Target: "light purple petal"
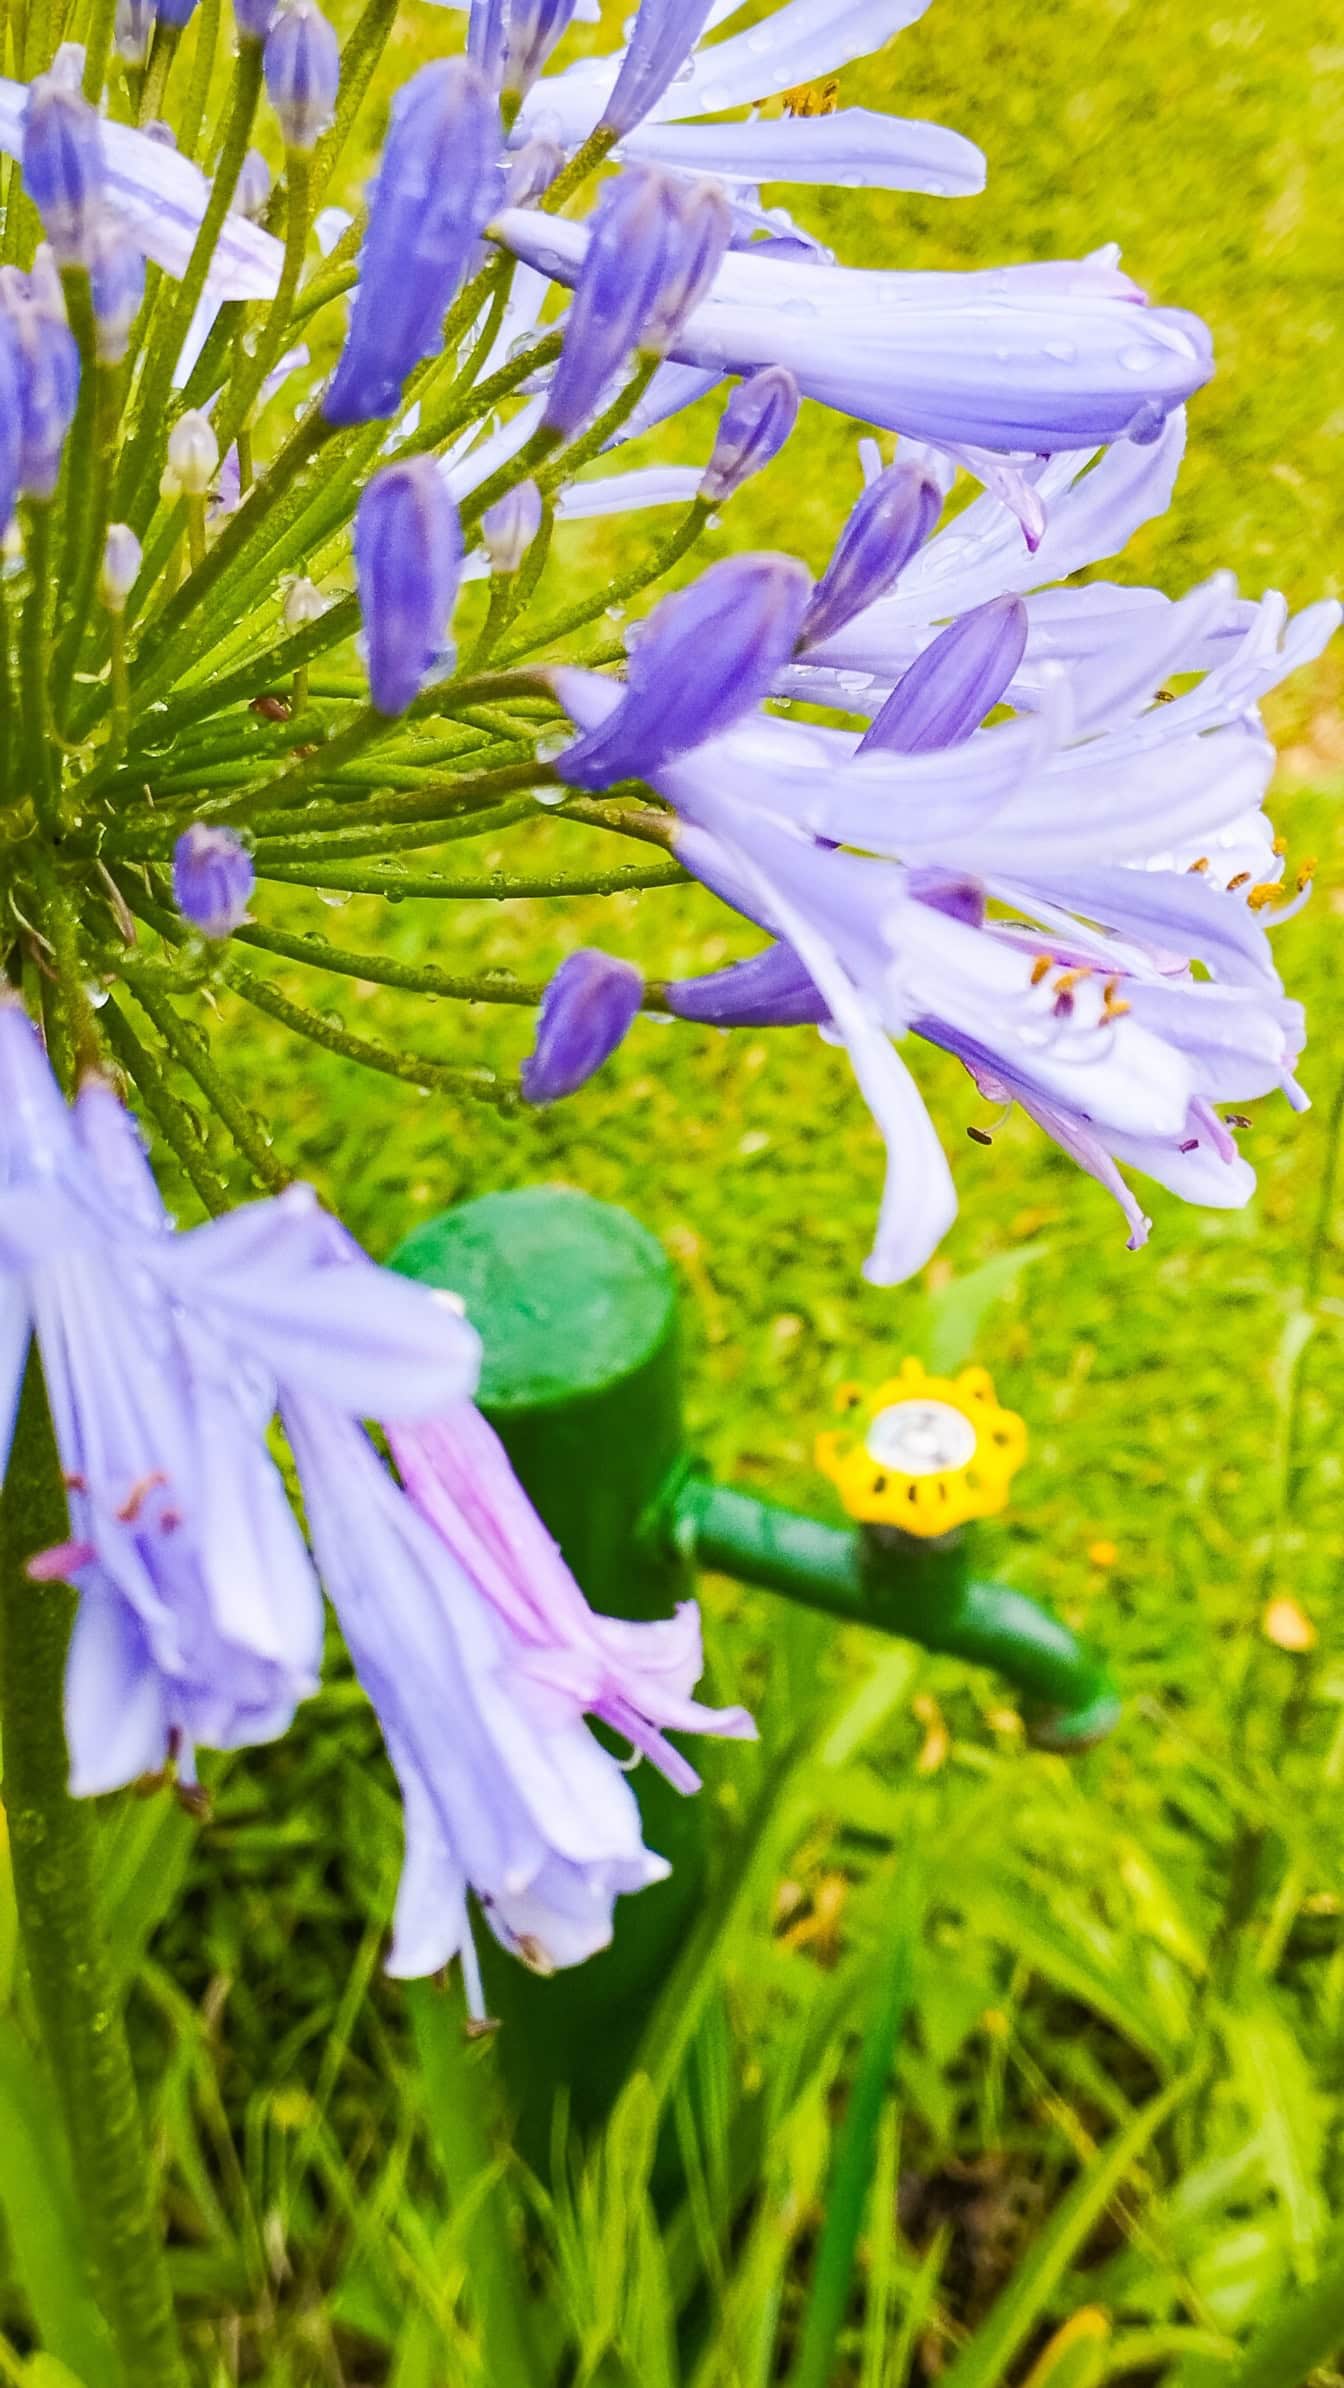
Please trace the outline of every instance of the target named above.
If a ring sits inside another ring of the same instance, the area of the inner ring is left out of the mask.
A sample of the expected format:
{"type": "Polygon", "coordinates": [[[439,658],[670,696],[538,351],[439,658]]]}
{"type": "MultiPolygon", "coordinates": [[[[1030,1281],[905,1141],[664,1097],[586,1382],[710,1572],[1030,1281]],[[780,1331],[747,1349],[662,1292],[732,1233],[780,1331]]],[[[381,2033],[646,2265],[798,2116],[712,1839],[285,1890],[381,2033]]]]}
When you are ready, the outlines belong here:
{"type": "Polygon", "coordinates": [[[559,496],[556,512],[558,521],[570,521],[608,517],[669,505],[690,505],[696,498],[702,476],[700,468],[654,465],[592,480],[571,483],[559,496]]]}
{"type": "Polygon", "coordinates": [[[853,107],[827,116],[768,119],[713,125],[644,125],[623,139],[618,155],[626,161],[655,164],[696,175],[710,174],[752,185],[777,181],[919,192],[934,196],[968,196],[984,190],[986,178],[985,156],[968,139],[939,125],[890,117],[853,107]]]}

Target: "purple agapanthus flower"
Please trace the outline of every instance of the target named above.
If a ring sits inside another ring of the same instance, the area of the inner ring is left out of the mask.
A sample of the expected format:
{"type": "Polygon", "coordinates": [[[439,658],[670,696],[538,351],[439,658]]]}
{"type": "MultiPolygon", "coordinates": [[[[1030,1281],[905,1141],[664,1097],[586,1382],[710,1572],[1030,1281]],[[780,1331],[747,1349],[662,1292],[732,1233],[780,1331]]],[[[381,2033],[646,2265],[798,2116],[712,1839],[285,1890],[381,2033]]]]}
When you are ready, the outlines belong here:
{"type": "MultiPolygon", "coordinates": [[[[1254,715],[1257,697],[1323,644],[1340,618],[1336,605],[1311,608],[1286,635],[1280,601],[1247,612],[1223,580],[1181,602],[1135,609],[1144,629],[1124,647],[1032,679],[1029,711],[982,730],[983,715],[1015,692],[1028,638],[1028,606],[995,598],[924,645],[890,689],[846,695],[877,714],[865,738],[759,715],[656,763],[624,744],[621,769],[646,775],[678,814],[672,847],[693,874],[780,941],[771,954],[666,996],[670,1009],[721,1023],[824,1020],[843,1041],[888,1145],[891,1171],[868,1273],[878,1282],[899,1282],[927,1258],[955,1215],[951,1174],[911,1077],[891,1040],[911,1031],[958,1054],[983,1090],[1018,1102],[1125,1201],[1134,1241],[1147,1230],[1115,1167],[1125,1161],[1198,1202],[1242,1203],[1254,1181],[1213,1105],[1282,1088],[1294,1102],[1303,1023],[1272,965],[1264,924],[1280,913],[1282,865],[1260,806],[1274,758],[1254,715]],[[1170,702],[1159,702],[1167,678],[1205,665],[1204,679],[1170,702]]],[[[561,669],[549,675],[589,754],[629,701],[599,676],[561,669]]],[[[657,616],[634,651],[657,645],[657,616]]]]}
{"type": "Polygon", "coordinates": [[[171,1764],[184,1787],[194,1783],[196,1746],[235,1748],[276,1737],[317,1684],[321,1649],[320,1574],[375,1707],[406,1797],[407,1850],[391,1962],[398,1973],[432,1971],[460,1951],[475,2012],[482,2010],[464,1899],[469,1888],[503,1944],[543,1971],[578,1961],[610,1938],[613,1899],[661,1877],[665,1861],[644,1848],[637,1805],[623,1771],[583,1723],[596,1715],[686,1792],[698,1779],[667,1732],[751,1733],[743,1710],[708,1710],[691,1697],[702,1665],[694,1604],[663,1623],[630,1624],[594,1616],[531,1508],[495,1436],[471,1405],[480,1346],[451,1299],[375,1266],[302,1187],[179,1234],[165,1216],[133,1122],[107,1084],[90,1080],[67,1108],[21,1006],[0,1000],[0,1473],[6,1459],[31,1335],[40,1352],[70,1504],[70,1540],[29,1558],[31,1576],[69,1578],[80,1593],[65,1694],[73,1789],[99,1793],[171,1764]],[[278,1406],[300,1468],[316,1574],[266,1439],[278,1406]],[[403,1481],[398,1484],[359,1421],[382,1419],[403,1481]]]}

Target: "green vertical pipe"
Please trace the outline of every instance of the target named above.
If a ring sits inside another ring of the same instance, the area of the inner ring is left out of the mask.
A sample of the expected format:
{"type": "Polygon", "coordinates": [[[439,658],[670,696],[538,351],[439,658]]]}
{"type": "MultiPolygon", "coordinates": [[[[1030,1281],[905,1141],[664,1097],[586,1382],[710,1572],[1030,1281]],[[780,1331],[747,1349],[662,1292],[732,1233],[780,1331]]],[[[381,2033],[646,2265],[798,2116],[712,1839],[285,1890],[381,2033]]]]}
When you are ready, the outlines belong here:
{"type": "MultiPolygon", "coordinates": [[[[489,1195],[428,1222],[393,1254],[394,1267],[460,1296],[484,1343],[479,1405],[501,1436],[521,1479],[596,1611],[636,1620],[663,1617],[692,1589],[687,1564],[673,1546],[646,1542],[640,1527],[682,1454],[676,1279],[661,1246],[631,1215],[573,1190],[537,1187],[489,1195]]],[[[703,1804],[677,1794],[646,1764],[635,1779],[648,1845],[672,1861],[671,1878],[618,1904],[612,1946],[584,1967],[536,1981],[480,1932],[490,2008],[504,2023],[500,2046],[530,2152],[544,2156],[554,2087],[564,2082],[580,2126],[601,2116],[622,2080],[656,1986],[664,1977],[703,1891],[706,1849],[703,1804]]]]}

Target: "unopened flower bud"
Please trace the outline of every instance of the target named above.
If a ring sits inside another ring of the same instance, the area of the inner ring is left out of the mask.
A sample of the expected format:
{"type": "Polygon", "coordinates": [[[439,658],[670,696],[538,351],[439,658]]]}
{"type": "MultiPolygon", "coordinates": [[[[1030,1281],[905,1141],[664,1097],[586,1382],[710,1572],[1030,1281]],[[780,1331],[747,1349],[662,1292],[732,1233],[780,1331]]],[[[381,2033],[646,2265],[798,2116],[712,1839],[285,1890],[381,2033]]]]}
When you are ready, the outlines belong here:
{"type": "Polygon", "coordinates": [[[265,85],[288,149],[309,152],[333,119],[339,83],[340,55],[336,34],[315,0],[290,0],[274,21],[266,40],[264,59],[265,85]]]}
{"type": "Polygon", "coordinates": [[[497,98],[482,74],[466,59],[441,59],[423,68],[398,93],[375,185],[372,190],[346,344],[320,406],[327,423],[340,427],[390,417],[400,405],[403,383],[416,363],[440,351],[444,316],[477,249],[480,232],[497,200],[500,126],[497,98]]]}
{"type": "Polygon", "coordinates": [[[22,449],[21,400],[22,353],[18,336],[7,314],[0,310],[0,532],[7,532],[12,519],[19,486],[22,449]]]}
{"type": "Polygon", "coordinates": [[[103,184],[102,143],[97,112],[58,75],[41,75],[31,85],[24,116],[22,165],[24,184],[40,215],[59,266],[87,265],[103,184]]]}
{"type": "Polygon", "coordinates": [[[733,389],[721,418],[715,445],[698,493],[703,502],[716,505],[736,493],[748,479],[772,460],[787,441],[797,417],[800,402],[797,382],[788,368],[776,365],[760,369],[733,389]]]}
{"type": "Polygon", "coordinates": [[[126,64],[140,67],[146,62],[157,13],[153,0],[116,0],[114,35],[116,53],[126,64]]]}
{"type": "Polygon", "coordinates": [[[195,11],[197,0],[157,0],[157,14],[160,23],[174,31],[181,32],[187,27],[195,11]]]}
{"type": "Polygon", "coordinates": [[[458,510],[434,459],[421,455],[392,464],[375,476],[361,496],[354,527],[356,579],[365,635],[371,704],[389,718],[405,711],[419,693],[437,657],[457,587],[463,548],[458,510]]]}
{"type": "Polygon", "coordinates": [[[510,0],[507,15],[503,79],[503,90],[518,98],[527,95],[551,52],[564,33],[574,13],[576,0],[510,0]]]}
{"type": "Polygon", "coordinates": [[[0,313],[7,317],[18,355],[19,493],[41,503],[53,497],[57,485],[65,439],[74,416],[79,388],[79,351],[60,308],[60,281],[55,281],[55,303],[45,285],[39,293],[36,259],[32,281],[15,268],[0,268],[0,313]]]}
{"type": "Polygon", "coordinates": [[[265,42],[276,14],[276,0],[234,0],[234,16],[239,38],[246,41],[265,42]]]}
{"type": "Polygon", "coordinates": [[[706,182],[686,185],[673,178],[669,186],[672,220],[663,267],[653,281],[638,344],[643,352],[662,355],[671,347],[682,327],[711,286],[732,234],[732,214],[726,195],[716,183],[706,182]]]}
{"type": "Polygon", "coordinates": [[[174,848],[172,870],[174,897],[182,917],[209,939],[220,940],[229,937],[244,919],[256,879],[253,861],[235,832],[223,826],[196,822],[180,835],[174,848]]]}
{"type": "Polygon", "coordinates": [[[142,555],[141,545],[133,530],[125,523],[114,523],[108,527],[99,579],[99,593],[102,604],[112,613],[123,611],[140,570],[142,555]]]}
{"type": "Polygon", "coordinates": [[[536,537],[541,524],[543,508],[541,496],[535,481],[527,480],[505,493],[483,516],[481,522],[482,538],[493,569],[497,574],[515,573],[536,537]]]}
{"type": "Polygon", "coordinates": [[[799,634],[802,647],[817,647],[887,592],[935,525],[942,506],[942,492],[936,480],[921,465],[896,463],[869,484],[851,512],[809,606],[799,634]]]}
{"type": "Polygon", "coordinates": [[[501,202],[502,208],[524,207],[533,203],[553,182],[565,163],[565,151],[559,143],[538,136],[527,141],[508,161],[501,202]]]}
{"type": "Polygon", "coordinates": [[[266,160],[255,148],[249,148],[244,157],[231,202],[231,210],[256,222],[264,215],[272,194],[273,178],[266,160]]]}
{"type": "Polygon", "coordinates": [[[125,228],[103,217],[94,227],[89,260],[91,295],[95,324],[97,360],[104,365],[118,365],[126,357],[131,329],[143,301],[145,282],[145,260],[140,250],[126,235],[125,228]]]}
{"type": "Polygon", "coordinates": [[[910,754],[950,748],[969,739],[1004,696],[1026,652],[1028,612],[1020,596],[1006,594],[974,608],[941,632],[906,670],[862,740],[861,753],[875,750],[910,754]]]}
{"type": "Polygon", "coordinates": [[[298,576],[291,580],[286,591],[282,609],[285,628],[296,630],[316,622],[328,609],[328,601],[308,577],[298,576]]]}
{"type": "Polygon", "coordinates": [[[167,475],[179,494],[196,497],[207,495],[219,467],[219,451],[217,439],[208,417],[198,410],[187,410],[174,425],[167,442],[167,475]]]}
{"type": "Polygon", "coordinates": [[[534,1049],[521,1066],[520,1081],[523,1098],[533,1105],[544,1105],[577,1091],[605,1062],[623,1040],[643,1001],[644,981],[638,969],[597,949],[584,949],[569,955],[550,981],[539,1010],[534,1049]]]}

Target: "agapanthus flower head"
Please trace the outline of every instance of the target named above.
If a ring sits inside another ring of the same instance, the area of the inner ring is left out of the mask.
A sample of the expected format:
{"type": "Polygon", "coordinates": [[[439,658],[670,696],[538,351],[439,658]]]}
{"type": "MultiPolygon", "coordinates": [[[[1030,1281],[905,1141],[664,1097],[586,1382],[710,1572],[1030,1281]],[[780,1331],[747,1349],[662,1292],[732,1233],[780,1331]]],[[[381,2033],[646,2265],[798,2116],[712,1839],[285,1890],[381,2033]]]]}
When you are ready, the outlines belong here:
{"type": "Polygon", "coordinates": [[[651,112],[688,60],[711,13],[711,0],[641,0],[617,79],[602,114],[602,124],[618,135],[629,133],[651,112]]]}
{"type": "MultiPolygon", "coordinates": [[[[710,567],[692,585],[663,601],[642,627],[631,654],[625,688],[606,718],[559,757],[555,768],[571,786],[597,789],[625,778],[646,777],[681,752],[715,737],[759,702],[795,645],[812,586],[803,565],[780,554],[734,556],[710,567]]],[[[562,702],[569,706],[569,674],[562,670],[551,675],[562,702]]]]}
{"type": "Polygon", "coordinates": [[[338,426],[388,417],[398,406],[406,377],[419,361],[438,352],[444,315],[465,274],[495,196],[501,131],[496,97],[480,70],[465,59],[447,59],[423,67],[398,93],[376,181],[370,194],[368,221],[346,343],[321,405],[327,422],[338,426]]]}
{"type": "Polygon", "coordinates": [[[721,416],[714,447],[700,485],[700,497],[707,503],[718,504],[737,492],[750,477],[770,463],[787,441],[797,419],[800,401],[796,379],[785,367],[765,367],[735,385],[721,416]]]}
{"type": "Polygon", "coordinates": [[[173,892],[181,916],[209,940],[228,938],[245,918],[255,884],[255,865],[238,834],[222,824],[195,822],[180,834],[173,851],[173,892]]]}
{"type": "Polygon", "coordinates": [[[543,502],[536,482],[528,478],[506,492],[481,518],[481,534],[493,571],[499,574],[511,574],[517,571],[541,528],[543,502]]]}
{"type": "Polygon", "coordinates": [[[525,1101],[542,1106],[573,1093],[601,1067],[623,1040],[642,1003],[644,983],[640,970],[597,949],[582,949],[570,954],[552,977],[538,1013],[534,1049],[521,1066],[520,1083],[525,1101]]]}
{"type": "Polygon", "coordinates": [[[1017,595],[1004,595],[972,610],[939,634],[904,673],[866,732],[858,752],[881,750],[911,754],[955,746],[971,736],[1006,693],[1017,674],[1026,649],[1029,619],[1025,603],[1017,595]]]}
{"type": "Polygon", "coordinates": [[[924,466],[898,461],[868,484],[849,516],[807,610],[799,635],[802,646],[817,647],[889,590],[933,528],[942,509],[943,492],[934,476],[924,466]]]}
{"type": "Polygon", "coordinates": [[[45,233],[61,266],[87,266],[103,188],[102,146],[97,111],[58,74],[39,76],[30,88],[24,121],[23,172],[25,185],[41,217],[45,233]]]}
{"type": "Polygon", "coordinates": [[[267,93],[277,117],[287,148],[304,152],[312,149],[333,118],[339,85],[340,52],[336,34],[315,0],[285,0],[265,40],[264,71],[267,93]]]}
{"type": "Polygon", "coordinates": [[[102,602],[110,612],[122,612],[139,575],[142,559],[141,543],[132,529],[123,522],[109,525],[106,536],[99,580],[99,594],[102,602]]]}
{"type": "Polygon", "coordinates": [[[456,591],[462,558],[462,536],[457,507],[433,458],[418,456],[388,465],[369,483],[360,500],[354,531],[355,564],[367,652],[370,697],[376,710],[390,717],[403,713],[419,693],[438,656],[456,591]]]}

